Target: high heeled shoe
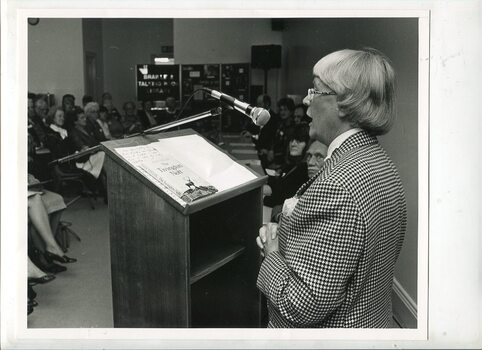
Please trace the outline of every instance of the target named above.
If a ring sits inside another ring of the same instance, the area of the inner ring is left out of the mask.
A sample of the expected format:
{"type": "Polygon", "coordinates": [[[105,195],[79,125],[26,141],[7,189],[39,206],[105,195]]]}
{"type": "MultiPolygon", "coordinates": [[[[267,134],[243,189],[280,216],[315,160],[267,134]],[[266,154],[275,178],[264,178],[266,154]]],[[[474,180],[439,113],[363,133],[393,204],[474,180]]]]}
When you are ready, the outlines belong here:
{"type": "Polygon", "coordinates": [[[56,278],[56,276],[51,274],[48,274],[38,278],[28,278],[28,284],[32,286],[38,284],[44,284],[49,282],[56,278]]]}
{"type": "Polygon", "coordinates": [[[44,253],[39,251],[40,250],[35,249],[29,256],[33,263],[42,270],[49,273],[57,273],[62,272],[68,270],[65,266],[54,263],[51,259],[48,259],[44,253]]]}
{"type": "Polygon", "coordinates": [[[77,259],[68,257],[67,255],[60,256],[56,254],[46,251],[45,252],[45,256],[48,260],[55,261],[62,263],[73,263],[77,261],[77,259]]]}

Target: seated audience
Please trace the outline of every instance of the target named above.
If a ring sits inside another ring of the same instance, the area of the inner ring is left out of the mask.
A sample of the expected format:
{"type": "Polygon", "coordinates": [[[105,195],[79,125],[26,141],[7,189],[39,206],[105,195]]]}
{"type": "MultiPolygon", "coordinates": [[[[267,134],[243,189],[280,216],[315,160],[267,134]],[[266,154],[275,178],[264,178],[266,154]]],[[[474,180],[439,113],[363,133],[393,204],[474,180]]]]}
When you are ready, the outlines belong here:
{"type": "Polygon", "coordinates": [[[28,258],[28,284],[31,286],[38,284],[42,284],[47,283],[53,280],[56,276],[52,274],[49,274],[43,271],[32,262],[30,258],[28,258]]]}
{"type": "Polygon", "coordinates": [[[43,243],[43,247],[38,247],[44,254],[46,260],[52,262],[54,261],[62,263],[71,263],[76,261],[76,260],[65,255],[55,239],[50,223],[49,214],[42,198],[42,192],[29,190],[28,193],[28,217],[34,228],[41,238],[43,243]]]}
{"type": "Polygon", "coordinates": [[[45,99],[41,97],[36,99],[35,104],[35,117],[37,122],[42,124],[44,126],[46,125],[46,121],[49,111],[49,107],[45,99]]]}
{"type": "Polygon", "coordinates": [[[153,127],[159,125],[158,121],[158,117],[153,113],[152,106],[152,101],[147,100],[149,101],[143,101],[142,106],[143,104],[143,110],[139,112],[139,118],[141,122],[144,129],[148,129],[153,127]]]}
{"type": "Polygon", "coordinates": [[[39,194],[42,201],[49,216],[49,220],[50,226],[53,232],[57,232],[57,231],[63,211],[66,209],[66,205],[64,201],[62,196],[54,192],[45,189],[40,185],[40,181],[33,176],[32,174],[28,174],[28,180],[29,192],[39,194]]]}
{"type": "Polygon", "coordinates": [[[71,153],[70,145],[67,131],[65,128],[65,113],[61,107],[57,107],[52,109],[48,119],[49,128],[46,137],[45,145],[50,151],[53,159],[58,159],[66,156],[71,153]]]}
{"type": "Polygon", "coordinates": [[[89,102],[84,106],[84,111],[86,118],[87,124],[86,128],[91,131],[95,138],[100,142],[106,141],[107,139],[104,133],[103,127],[99,121],[99,106],[97,102],[89,102]]]}
{"type": "MultiPolygon", "coordinates": [[[[83,151],[100,144],[98,139],[94,136],[93,132],[87,126],[87,119],[83,111],[78,106],[72,111],[66,114],[69,121],[69,132],[71,136],[71,140],[72,146],[75,151],[83,151]]],[[[105,155],[103,151],[99,151],[94,153],[86,155],[78,159],[76,165],[77,167],[86,171],[93,175],[96,179],[100,176],[102,169],[105,155]]]]}
{"type": "Polygon", "coordinates": [[[268,179],[268,185],[265,185],[264,192],[267,195],[264,199],[264,205],[271,207],[282,204],[284,200],[293,196],[301,185],[308,180],[307,166],[304,161],[307,147],[309,140],[308,130],[302,126],[296,126],[288,142],[288,152],[285,163],[278,171],[276,176],[270,176],[268,179]]]}
{"type": "MultiPolygon", "coordinates": [[[[306,152],[307,174],[306,180],[310,179],[318,173],[322,168],[324,164],[324,159],[326,158],[328,149],[326,145],[317,140],[311,141],[311,143],[306,152]]],[[[282,211],[283,203],[274,206],[272,210],[271,217],[271,222],[279,222],[281,211],[282,211]]]]}
{"type": "Polygon", "coordinates": [[[273,159],[269,167],[276,169],[281,168],[286,157],[286,152],[288,148],[288,142],[292,136],[294,123],[293,119],[294,105],[294,101],[290,98],[283,98],[278,101],[279,117],[279,123],[274,135],[274,137],[271,151],[273,152],[273,159]]]}
{"type": "Polygon", "coordinates": [[[306,114],[307,108],[304,104],[300,104],[295,107],[293,115],[295,125],[302,124],[306,125],[309,130],[309,125],[310,119],[306,114]]]}
{"type": "Polygon", "coordinates": [[[100,126],[102,129],[104,136],[107,140],[109,140],[113,139],[113,137],[111,133],[110,128],[111,123],[109,123],[107,109],[103,106],[99,108],[99,116],[97,120],[97,122],[100,126]]]}
{"type": "Polygon", "coordinates": [[[46,131],[45,119],[46,119],[48,111],[48,106],[45,100],[41,98],[36,98],[35,94],[28,94],[28,132],[33,138],[36,147],[42,147],[45,141],[46,131]]]}
{"type": "Polygon", "coordinates": [[[88,95],[84,95],[82,99],[82,105],[84,109],[87,104],[87,103],[91,102],[95,102],[94,101],[93,97],[88,95]]]}
{"type": "Polygon", "coordinates": [[[124,104],[123,108],[124,112],[124,115],[121,120],[124,130],[124,134],[130,134],[140,132],[143,130],[141,122],[140,122],[135,103],[131,101],[129,101],[124,104]]]}
{"type": "Polygon", "coordinates": [[[159,122],[160,124],[164,124],[177,120],[179,111],[176,106],[176,101],[174,97],[167,97],[165,102],[166,108],[162,110],[159,116],[159,122]]]}
{"type": "Polygon", "coordinates": [[[112,95],[108,92],[104,92],[102,96],[102,101],[101,105],[105,107],[107,110],[108,115],[108,119],[112,119],[113,118],[120,122],[121,118],[121,115],[113,104],[113,102],[112,95]]]}
{"type": "MultiPolygon", "coordinates": [[[[102,122],[103,123],[107,123],[108,127],[108,134],[110,134],[111,138],[112,139],[123,138],[124,136],[124,132],[122,124],[119,119],[110,115],[106,107],[105,106],[101,106],[99,110],[99,118],[102,122]]],[[[105,131],[103,135],[107,135],[105,131]]]]}
{"type": "Polygon", "coordinates": [[[324,164],[324,161],[327,155],[328,147],[319,141],[314,139],[311,144],[306,153],[306,159],[308,170],[308,177],[311,178],[317,174],[320,171],[324,164]]]}
{"type": "Polygon", "coordinates": [[[71,94],[65,94],[62,98],[62,108],[66,114],[67,113],[73,110],[75,106],[75,97],[71,94]]]}

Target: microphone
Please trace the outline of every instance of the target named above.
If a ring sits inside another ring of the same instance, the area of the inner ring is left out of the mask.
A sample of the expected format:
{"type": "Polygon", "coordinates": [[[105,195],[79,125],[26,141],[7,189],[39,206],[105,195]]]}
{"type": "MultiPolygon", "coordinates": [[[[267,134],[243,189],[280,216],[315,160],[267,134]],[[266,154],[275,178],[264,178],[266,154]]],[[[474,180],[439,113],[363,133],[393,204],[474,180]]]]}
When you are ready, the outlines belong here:
{"type": "Polygon", "coordinates": [[[224,102],[238,111],[244,114],[252,119],[253,123],[259,126],[263,126],[269,121],[270,117],[270,113],[266,110],[262,108],[258,107],[254,107],[233,97],[218,91],[203,87],[202,89],[216,99],[224,102]]]}

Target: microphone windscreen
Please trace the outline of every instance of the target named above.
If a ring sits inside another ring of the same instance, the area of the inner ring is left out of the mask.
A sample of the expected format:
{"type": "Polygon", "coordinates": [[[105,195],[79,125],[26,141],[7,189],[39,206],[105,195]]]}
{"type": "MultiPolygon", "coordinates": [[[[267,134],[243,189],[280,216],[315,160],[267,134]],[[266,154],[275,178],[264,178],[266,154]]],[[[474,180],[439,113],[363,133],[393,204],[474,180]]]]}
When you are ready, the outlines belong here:
{"type": "Polygon", "coordinates": [[[255,107],[250,114],[250,116],[254,123],[259,126],[263,126],[269,121],[270,117],[270,112],[265,109],[257,107],[255,107]]]}

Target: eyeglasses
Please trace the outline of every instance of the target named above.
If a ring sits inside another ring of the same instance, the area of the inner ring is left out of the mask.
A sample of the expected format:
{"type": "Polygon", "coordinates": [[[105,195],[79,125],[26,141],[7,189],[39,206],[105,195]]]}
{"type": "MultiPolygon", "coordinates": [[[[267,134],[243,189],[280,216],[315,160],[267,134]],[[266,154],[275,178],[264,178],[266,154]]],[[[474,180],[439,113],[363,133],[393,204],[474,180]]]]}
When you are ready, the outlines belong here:
{"type": "Polygon", "coordinates": [[[313,88],[309,88],[308,91],[308,95],[311,100],[314,96],[315,95],[320,95],[324,96],[333,95],[337,95],[336,92],[330,91],[331,92],[319,91],[313,88]]]}

